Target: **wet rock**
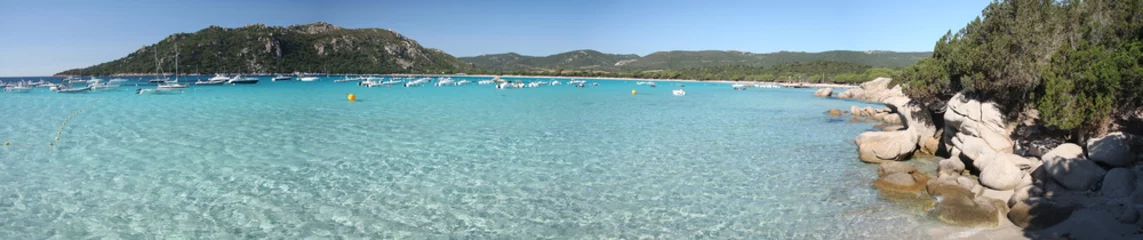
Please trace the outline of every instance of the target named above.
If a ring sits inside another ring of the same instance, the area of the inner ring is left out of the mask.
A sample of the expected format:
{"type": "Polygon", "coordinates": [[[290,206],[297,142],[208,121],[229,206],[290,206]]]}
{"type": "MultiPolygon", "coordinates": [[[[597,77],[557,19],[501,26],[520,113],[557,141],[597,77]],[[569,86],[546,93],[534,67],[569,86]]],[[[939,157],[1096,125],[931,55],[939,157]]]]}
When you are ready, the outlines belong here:
{"type": "Polygon", "coordinates": [[[953,157],[946,159],[941,160],[938,164],[938,168],[939,172],[943,172],[958,173],[965,170],[965,164],[960,160],[958,156],[953,156],[953,157]]]}
{"type": "Polygon", "coordinates": [[[1115,132],[1099,138],[1092,139],[1087,142],[1088,150],[1088,154],[1091,160],[1109,165],[1115,167],[1128,167],[1134,164],[1135,157],[1130,150],[1130,136],[1120,132],[1115,132]]]}
{"type": "Polygon", "coordinates": [[[906,131],[897,131],[893,132],[866,132],[859,135],[854,139],[858,147],[860,159],[865,162],[874,163],[880,163],[886,161],[898,161],[903,160],[910,156],[916,148],[917,144],[913,139],[913,133],[906,131]]]}
{"type": "Polygon", "coordinates": [[[884,162],[879,165],[878,170],[879,177],[883,177],[890,174],[896,173],[900,173],[911,174],[917,172],[916,168],[906,163],[898,162],[884,162]]]}
{"type": "Polygon", "coordinates": [[[1028,229],[1042,229],[1056,225],[1068,219],[1076,208],[1073,206],[1058,206],[1048,201],[1041,198],[1033,198],[1028,200],[1015,202],[1010,209],[1007,215],[1008,219],[1016,225],[1028,229]]]}
{"type": "Polygon", "coordinates": [[[1082,148],[1074,144],[1068,143],[1059,146],[1046,154],[1042,158],[1044,167],[1053,180],[1068,189],[1080,191],[1090,189],[1092,185],[1102,179],[1106,172],[1094,162],[1084,158],[1082,148]]]}
{"type": "Polygon", "coordinates": [[[929,193],[937,197],[939,201],[930,213],[939,220],[946,223],[955,225],[964,226],[996,227],[999,223],[1001,209],[1006,209],[1007,207],[1003,201],[981,197],[976,197],[975,194],[956,185],[940,184],[929,184],[929,193]]]}
{"type": "Polygon", "coordinates": [[[841,117],[842,115],[842,111],[839,109],[835,108],[827,111],[828,114],[832,117],[841,117]]]}
{"type": "Polygon", "coordinates": [[[903,193],[918,193],[922,191],[926,188],[925,183],[930,179],[923,174],[914,172],[913,174],[897,172],[898,173],[892,173],[881,177],[874,181],[874,187],[886,192],[903,193]]]}
{"type": "Polygon", "coordinates": [[[830,97],[833,93],[833,89],[831,88],[822,88],[815,91],[814,96],[819,97],[830,97]]]}
{"type": "Polygon", "coordinates": [[[1137,186],[1135,185],[1137,178],[1134,171],[1126,168],[1114,168],[1107,172],[1103,180],[1102,188],[1100,189],[1100,193],[1104,196],[1111,198],[1117,198],[1129,196],[1135,192],[1137,186]]]}

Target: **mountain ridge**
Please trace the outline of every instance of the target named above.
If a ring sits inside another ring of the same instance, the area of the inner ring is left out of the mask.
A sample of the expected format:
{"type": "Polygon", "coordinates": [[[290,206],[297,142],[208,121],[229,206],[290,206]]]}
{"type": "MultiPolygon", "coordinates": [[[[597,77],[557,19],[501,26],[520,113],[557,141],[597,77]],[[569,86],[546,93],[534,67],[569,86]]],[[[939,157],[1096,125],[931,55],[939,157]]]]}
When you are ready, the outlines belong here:
{"type": "Polygon", "coordinates": [[[174,33],[153,44],[145,46],[121,58],[87,67],[67,70],[55,75],[106,75],[132,73],[155,73],[156,55],[163,69],[170,69],[175,46],[178,42],[180,68],[195,73],[234,72],[250,73],[289,72],[383,73],[454,72],[468,69],[472,66],[438,49],[423,47],[414,40],[394,31],[376,28],[349,29],[322,22],[309,24],[284,26],[268,26],[261,24],[251,24],[235,28],[226,28],[213,25],[192,33],[174,33]]]}

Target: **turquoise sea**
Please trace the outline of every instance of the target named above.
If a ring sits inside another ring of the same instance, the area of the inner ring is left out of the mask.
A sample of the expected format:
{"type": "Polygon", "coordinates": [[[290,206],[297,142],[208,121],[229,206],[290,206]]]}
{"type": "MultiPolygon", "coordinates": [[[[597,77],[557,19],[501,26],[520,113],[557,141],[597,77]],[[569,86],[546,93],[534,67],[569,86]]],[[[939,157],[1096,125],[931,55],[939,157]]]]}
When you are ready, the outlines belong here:
{"type": "MultiPolygon", "coordinates": [[[[871,186],[877,167],[859,162],[851,139],[872,125],[831,120],[824,110],[866,104],[812,97],[813,89],[764,89],[732,90],[729,84],[684,82],[687,96],[672,96],[675,83],[659,81],[656,89],[629,81],[587,79],[600,86],[581,88],[565,85],[520,89],[496,89],[491,85],[362,88],[353,83],[332,83],[336,76],[316,82],[272,82],[266,76],[256,85],[194,86],[177,95],[137,95],[133,81],[115,91],[72,94],[53,93],[42,87],[30,93],[0,93],[0,140],[11,144],[0,148],[0,239],[645,239],[924,239],[926,228],[937,224],[921,211],[885,201],[871,186]],[[346,101],[349,93],[357,95],[357,102],[346,101]]],[[[489,78],[453,77],[475,81],[489,78]]],[[[534,78],[506,78],[531,82],[534,78]]]]}

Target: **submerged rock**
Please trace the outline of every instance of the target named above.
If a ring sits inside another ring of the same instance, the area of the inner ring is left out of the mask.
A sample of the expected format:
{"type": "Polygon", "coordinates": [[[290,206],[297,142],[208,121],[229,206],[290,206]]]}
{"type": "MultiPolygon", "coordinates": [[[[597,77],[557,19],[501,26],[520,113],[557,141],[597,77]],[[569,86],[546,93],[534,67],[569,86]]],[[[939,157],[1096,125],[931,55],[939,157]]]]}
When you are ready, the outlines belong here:
{"type": "Polygon", "coordinates": [[[1006,204],[1002,201],[984,197],[976,197],[975,194],[959,186],[941,183],[935,183],[928,186],[929,193],[939,199],[931,214],[939,220],[946,223],[956,225],[963,226],[998,227],[1002,210],[1007,208],[1006,204]]]}
{"type": "Polygon", "coordinates": [[[832,117],[841,117],[842,115],[842,111],[839,109],[835,108],[827,111],[828,114],[832,117]]]}
{"type": "Polygon", "coordinates": [[[1090,189],[1092,185],[1102,179],[1106,172],[1094,162],[1083,157],[1083,152],[1081,146],[1069,143],[1063,144],[1045,154],[1042,158],[1045,169],[1054,181],[1068,189],[1080,191],[1090,189]]]}
{"type": "Polygon", "coordinates": [[[1115,132],[1099,138],[1092,139],[1087,142],[1088,154],[1091,160],[1109,165],[1115,167],[1128,167],[1134,164],[1135,157],[1130,148],[1130,136],[1120,132],[1115,132]]]}

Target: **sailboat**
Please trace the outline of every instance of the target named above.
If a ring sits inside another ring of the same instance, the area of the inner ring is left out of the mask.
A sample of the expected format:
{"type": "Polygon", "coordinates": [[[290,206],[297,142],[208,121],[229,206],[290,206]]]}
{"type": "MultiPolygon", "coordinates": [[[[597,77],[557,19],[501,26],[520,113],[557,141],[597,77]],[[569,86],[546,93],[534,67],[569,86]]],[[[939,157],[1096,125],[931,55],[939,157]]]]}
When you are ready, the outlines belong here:
{"type": "Polygon", "coordinates": [[[176,54],[175,59],[175,80],[172,82],[168,81],[159,84],[157,88],[160,89],[180,89],[189,87],[185,84],[179,84],[178,81],[179,74],[178,71],[178,59],[179,57],[178,46],[176,42],[175,46],[175,50],[176,54]]]}
{"type": "Polygon", "coordinates": [[[160,62],[157,54],[158,52],[157,46],[154,50],[154,54],[156,65],[156,78],[149,80],[148,83],[164,83],[169,79],[163,78],[161,78],[160,62]]]}

